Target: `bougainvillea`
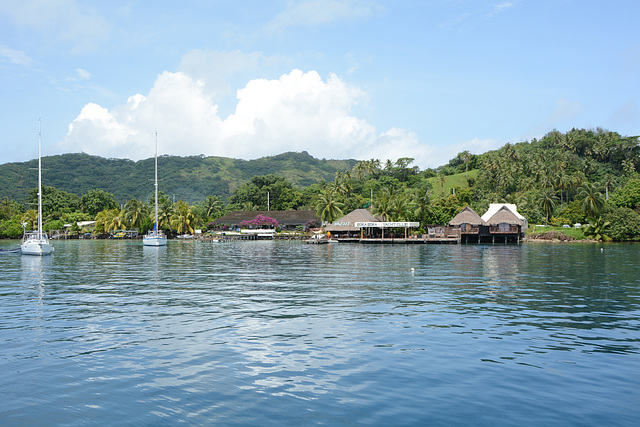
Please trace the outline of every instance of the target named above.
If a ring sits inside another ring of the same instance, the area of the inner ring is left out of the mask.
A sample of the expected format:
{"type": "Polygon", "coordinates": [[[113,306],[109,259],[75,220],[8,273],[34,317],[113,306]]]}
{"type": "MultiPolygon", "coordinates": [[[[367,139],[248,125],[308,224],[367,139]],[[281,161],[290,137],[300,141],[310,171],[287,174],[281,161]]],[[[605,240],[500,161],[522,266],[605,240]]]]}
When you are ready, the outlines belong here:
{"type": "Polygon", "coordinates": [[[253,220],[247,221],[243,221],[238,224],[239,228],[248,227],[250,228],[255,227],[262,227],[266,226],[277,227],[279,222],[273,218],[261,215],[257,215],[253,220]]]}

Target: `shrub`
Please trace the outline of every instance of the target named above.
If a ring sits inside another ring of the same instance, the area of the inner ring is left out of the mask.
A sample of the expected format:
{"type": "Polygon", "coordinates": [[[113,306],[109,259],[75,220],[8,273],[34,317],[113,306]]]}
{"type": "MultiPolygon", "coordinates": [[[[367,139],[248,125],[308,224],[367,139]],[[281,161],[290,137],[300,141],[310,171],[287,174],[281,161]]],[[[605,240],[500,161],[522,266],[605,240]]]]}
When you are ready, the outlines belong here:
{"type": "Polygon", "coordinates": [[[625,207],[621,207],[611,206],[603,217],[610,223],[606,229],[606,233],[615,241],[640,241],[640,215],[632,209],[625,207]]]}

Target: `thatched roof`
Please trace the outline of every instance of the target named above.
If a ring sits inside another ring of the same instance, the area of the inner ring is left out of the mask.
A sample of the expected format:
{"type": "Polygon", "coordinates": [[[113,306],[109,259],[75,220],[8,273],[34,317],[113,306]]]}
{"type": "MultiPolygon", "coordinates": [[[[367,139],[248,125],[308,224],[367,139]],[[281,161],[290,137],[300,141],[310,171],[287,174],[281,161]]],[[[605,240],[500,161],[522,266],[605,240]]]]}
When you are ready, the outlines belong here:
{"type": "Polygon", "coordinates": [[[332,232],[341,232],[360,231],[360,228],[354,226],[356,222],[378,222],[379,220],[372,215],[368,210],[364,209],[357,209],[339,219],[333,222],[332,224],[325,227],[325,231],[332,232]]]}
{"type": "Polygon", "coordinates": [[[485,223],[481,217],[470,207],[465,207],[462,211],[455,216],[449,223],[450,226],[459,226],[462,224],[469,224],[473,226],[485,225],[485,223]]]}
{"type": "Polygon", "coordinates": [[[502,206],[487,222],[488,225],[495,226],[499,225],[500,223],[504,223],[512,225],[523,225],[523,221],[516,216],[507,206],[502,206]]]}
{"type": "Polygon", "coordinates": [[[251,221],[258,215],[269,217],[274,219],[282,226],[291,226],[304,225],[309,221],[314,221],[320,222],[315,212],[310,210],[299,210],[295,211],[291,210],[292,211],[234,211],[214,220],[214,224],[219,225],[236,225],[244,221],[251,221]]]}

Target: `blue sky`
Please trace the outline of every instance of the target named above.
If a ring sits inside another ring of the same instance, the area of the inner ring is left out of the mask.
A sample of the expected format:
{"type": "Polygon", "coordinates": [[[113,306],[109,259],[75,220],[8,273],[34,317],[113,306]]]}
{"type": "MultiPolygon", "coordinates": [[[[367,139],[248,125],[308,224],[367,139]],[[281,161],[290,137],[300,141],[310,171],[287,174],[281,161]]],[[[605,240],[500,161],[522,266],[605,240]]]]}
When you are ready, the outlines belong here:
{"type": "Polygon", "coordinates": [[[627,136],[640,134],[640,3],[629,0],[461,0],[385,1],[379,0],[237,1],[153,1],[0,0],[0,163],[24,161],[37,157],[38,118],[42,118],[43,155],[83,152],[104,157],[137,159],[153,157],[156,131],[160,154],[222,156],[247,159],[303,150],[318,158],[392,159],[412,157],[420,168],[440,166],[464,149],[478,154],[508,143],[530,140],[551,131],[601,127],[627,136]]]}

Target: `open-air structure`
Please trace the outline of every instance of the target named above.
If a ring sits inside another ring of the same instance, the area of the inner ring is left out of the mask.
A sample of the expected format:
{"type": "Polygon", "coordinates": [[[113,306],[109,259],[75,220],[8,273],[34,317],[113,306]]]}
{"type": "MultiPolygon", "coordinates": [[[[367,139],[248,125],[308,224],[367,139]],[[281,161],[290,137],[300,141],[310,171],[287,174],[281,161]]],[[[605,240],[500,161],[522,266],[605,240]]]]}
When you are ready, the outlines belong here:
{"type": "MultiPolygon", "coordinates": [[[[426,243],[428,236],[419,237],[411,234],[411,230],[420,226],[420,222],[396,221],[383,221],[382,219],[375,217],[367,209],[358,209],[353,211],[324,228],[325,232],[329,234],[332,238],[342,242],[377,243],[426,243]]],[[[451,238],[444,236],[431,238],[429,242],[450,242],[457,243],[458,239],[456,235],[451,238]]]]}

